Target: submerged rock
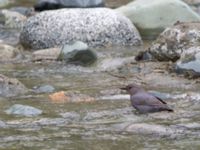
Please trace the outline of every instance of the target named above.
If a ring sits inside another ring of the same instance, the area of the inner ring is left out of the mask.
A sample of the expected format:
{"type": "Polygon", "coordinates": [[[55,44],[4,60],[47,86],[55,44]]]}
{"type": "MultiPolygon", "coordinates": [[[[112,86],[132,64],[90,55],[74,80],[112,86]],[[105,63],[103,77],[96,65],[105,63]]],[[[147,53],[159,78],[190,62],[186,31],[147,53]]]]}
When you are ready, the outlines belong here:
{"type": "Polygon", "coordinates": [[[67,62],[68,63],[83,65],[89,65],[93,63],[97,60],[97,54],[93,51],[89,49],[88,45],[80,41],[78,41],[70,45],[64,45],[61,51],[60,55],[58,59],[61,60],[63,60],[67,62]]]}
{"type": "Polygon", "coordinates": [[[21,82],[16,79],[12,78],[9,78],[1,74],[0,75],[0,96],[4,97],[8,97],[15,96],[21,94],[25,94],[28,90],[21,82]]]}
{"type": "Polygon", "coordinates": [[[26,21],[27,17],[17,12],[11,11],[4,9],[5,10],[1,10],[0,13],[0,23],[6,28],[22,29],[23,26],[25,21],[26,21]]]}
{"type": "Polygon", "coordinates": [[[187,77],[193,78],[200,77],[200,47],[192,47],[190,48],[184,51],[186,51],[186,52],[182,54],[181,59],[176,63],[175,70],[178,73],[184,74],[187,77]]]}
{"type": "Polygon", "coordinates": [[[96,7],[100,7],[104,6],[104,0],[38,0],[38,1],[35,6],[34,5],[35,10],[39,11],[55,9],[62,8],[81,8],[96,7]]]}
{"type": "Polygon", "coordinates": [[[54,91],[55,89],[53,86],[49,85],[42,85],[38,87],[34,87],[34,92],[39,93],[50,93],[54,91]]]}
{"type": "Polygon", "coordinates": [[[145,38],[150,38],[155,37],[160,33],[167,27],[171,26],[172,25],[178,21],[185,22],[200,21],[200,16],[196,13],[186,4],[180,0],[150,0],[152,1],[146,0],[136,0],[126,5],[116,9],[119,13],[120,12],[129,18],[136,26],[140,32],[141,35],[145,38]]]}
{"type": "Polygon", "coordinates": [[[32,117],[37,116],[41,114],[42,114],[42,110],[29,106],[25,105],[16,104],[14,105],[5,111],[7,114],[17,115],[21,116],[32,117]]]}
{"type": "Polygon", "coordinates": [[[29,18],[25,24],[20,36],[20,40],[23,45],[32,49],[41,49],[59,46],[71,43],[75,41],[81,41],[86,43],[90,46],[97,47],[95,46],[118,45],[138,45],[142,44],[141,38],[137,30],[129,20],[129,19],[117,13],[113,10],[106,8],[100,8],[80,9],[63,9],[51,11],[46,11],[29,18]]]}
{"type": "Polygon", "coordinates": [[[165,29],[165,31],[161,33],[159,37],[157,39],[152,45],[149,49],[148,52],[154,56],[154,58],[155,58],[160,61],[174,61],[178,60],[183,52],[187,51],[188,48],[194,46],[200,46],[200,23],[194,22],[192,23],[178,23],[174,26],[170,28],[165,29]]]}

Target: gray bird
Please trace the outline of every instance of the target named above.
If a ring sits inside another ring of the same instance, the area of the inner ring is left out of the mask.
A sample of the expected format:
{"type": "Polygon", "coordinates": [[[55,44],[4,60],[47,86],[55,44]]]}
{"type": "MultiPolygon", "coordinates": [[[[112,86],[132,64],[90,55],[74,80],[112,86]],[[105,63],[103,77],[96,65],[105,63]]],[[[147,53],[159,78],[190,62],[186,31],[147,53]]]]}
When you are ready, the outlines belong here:
{"type": "Polygon", "coordinates": [[[162,111],[166,111],[173,112],[173,109],[169,108],[170,107],[166,105],[168,104],[161,99],[147,92],[142,88],[135,84],[131,84],[129,85],[120,89],[125,90],[130,94],[130,98],[132,106],[141,113],[149,113],[162,111]]]}

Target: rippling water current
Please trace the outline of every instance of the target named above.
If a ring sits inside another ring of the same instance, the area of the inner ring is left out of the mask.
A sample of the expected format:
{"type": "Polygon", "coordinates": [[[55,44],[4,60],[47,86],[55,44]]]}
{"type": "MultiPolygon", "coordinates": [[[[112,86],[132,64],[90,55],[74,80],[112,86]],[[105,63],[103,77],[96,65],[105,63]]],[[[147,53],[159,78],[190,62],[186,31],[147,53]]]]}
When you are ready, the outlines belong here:
{"type": "MultiPolygon", "coordinates": [[[[50,101],[48,94],[34,94],[31,92],[25,95],[11,98],[0,98],[0,149],[17,150],[27,149],[36,150],[52,150],[57,149],[62,150],[123,150],[182,149],[200,149],[200,121],[199,117],[200,113],[200,98],[198,85],[194,87],[194,81],[188,80],[168,74],[162,65],[157,67],[158,63],[136,63],[134,61],[127,66],[112,70],[112,66],[105,63],[103,69],[99,62],[94,66],[83,68],[85,67],[70,66],[59,62],[41,63],[21,62],[13,64],[12,63],[0,64],[0,72],[10,77],[15,77],[31,89],[35,86],[42,85],[52,85],[58,91],[76,90],[95,98],[96,101],[88,103],[55,103],[50,101]],[[175,113],[169,113],[165,112],[146,115],[139,114],[131,107],[128,95],[119,90],[120,86],[136,81],[141,83],[142,81],[148,83],[145,89],[155,91],[165,98],[169,105],[175,109],[175,113]],[[6,115],[5,110],[14,104],[20,104],[29,105],[43,110],[43,114],[36,117],[25,117],[6,115]],[[111,70],[103,71],[105,66],[111,70]]],[[[138,50],[143,50],[145,47],[111,47],[113,48],[97,49],[100,60],[105,57],[109,59],[118,59],[134,56],[138,50]]],[[[108,4],[114,7],[123,3],[123,1],[110,1],[108,4]]],[[[24,1],[17,5],[30,5],[31,3],[24,1]]]]}

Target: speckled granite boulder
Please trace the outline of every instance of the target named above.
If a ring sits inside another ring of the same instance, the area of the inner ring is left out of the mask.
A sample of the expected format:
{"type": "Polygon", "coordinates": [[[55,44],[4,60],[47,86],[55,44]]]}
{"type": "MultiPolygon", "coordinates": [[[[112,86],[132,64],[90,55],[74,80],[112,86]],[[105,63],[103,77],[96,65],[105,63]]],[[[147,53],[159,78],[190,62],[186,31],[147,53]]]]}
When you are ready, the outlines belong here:
{"type": "Polygon", "coordinates": [[[158,38],[152,45],[149,49],[149,53],[153,55],[157,60],[162,61],[174,61],[178,60],[183,52],[187,51],[188,48],[195,46],[200,46],[200,23],[179,23],[174,26],[170,28],[167,28],[163,33],[162,32],[158,38]]]}
{"type": "Polygon", "coordinates": [[[82,41],[93,47],[99,46],[112,45],[139,45],[142,43],[141,38],[137,30],[129,20],[125,17],[108,8],[91,8],[89,9],[63,9],[50,11],[46,11],[29,18],[25,24],[23,29],[21,33],[20,40],[23,45],[32,49],[43,49],[71,43],[75,41],[82,41]]]}

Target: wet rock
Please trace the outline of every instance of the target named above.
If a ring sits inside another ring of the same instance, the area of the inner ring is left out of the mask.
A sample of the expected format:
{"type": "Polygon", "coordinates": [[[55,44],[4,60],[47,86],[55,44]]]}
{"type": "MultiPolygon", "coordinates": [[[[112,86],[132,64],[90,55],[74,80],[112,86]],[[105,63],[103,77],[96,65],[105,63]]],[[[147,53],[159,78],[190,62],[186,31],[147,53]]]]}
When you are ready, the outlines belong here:
{"type": "Polygon", "coordinates": [[[32,49],[41,49],[64,45],[71,43],[75,41],[81,41],[86,43],[90,46],[94,47],[98,46],[113,45],[139,45],[142,43],[141,38],[137,30],[129,20],[125,17],[108,8],[92,8],[88,9],[63,9],[51,11],[46,11],[29,18],[25,24],[23,29],[21,33],[20,40],[23,45],[32,49]]]}
{"type": "Polygon", "coordinates": [[[64,45],[61,51],[60,55],[58,59],[60,60],[64,60],[65,61],[68,63],[82,65],[89,65],[93,63],[97,60],[97,54],[93,51],[89,49],[88,45],[80,41],[76,41],[78,42],[72,43],[74,44],[64,45]]]}
{"type": "Polygon", "coordinates": [[[81,93],[77,91],[69,91],[65,92],[63,91],[59,91],[61,92],[54,93],[50,95],[49,96],[49,97],[52,102],[59,103],[73,103],[88,102],[94,102],[95,100],[94,98],[87,95],[81,93]]]}
{"type": "Polygon", "coordinates": [[[17,54],[18,53],[20,52],[15,48],[9,45],[4,44],[0,44],[0,62],[3,62],[12,60],[17,54]]]}
{"type": "Polygon", "coordinates": [[[51,60],[57,60],[61,52],[61,49],[59,48],[48,48],[50,49],[46,49],[38,50],[34,52],[33,51],[32,57],[32,61],[36,61],[51,60]]]}
{"type": "Polygon", "coordinates": [[[96,7],[100,7],[104,6],[104,0],[72,0],[74,1],[70,0],[38,0],[38,1],[34,7],[36,11],[39,11],[48,10],[62,8],[81,8],[96,7]]]}
{"type": "Polygon", "coordinates": [[[175,67],[175,71],[180,74],[184,74],[186,77],[193,78],[200,77],[200,66],[199,68],[200,64],[200,47],[192,47],[190,48],[184,51],[186,52],[181,55],[181,59],[178,61],[177,62],[175,67]]]}
{"type": "Polygon", "coordinates": [[[140,32],[141,35],[145,38],[154,38],[166,28],[172,25],[178,21],[185,22],[200,21],[200,16],[191,9],[188,5],[183,2],[179,0],[154,0],[148,1],[150,0],[137,0],[128,4],[117,9],[115,9],[119,12],[120,12],[129,18],[136,26],[140,32]]]}
{"type": "Polygon", "coordinates": [[[13,7],[8,10],[11,11],[17,12],[27,17],[29,17],[33,15],[35,13],[33,8],[19,6],[17,7],[13,7]]]}
{"type": "Polygon", "coordinates": [[[22,29],[23,26],[25,21],[26,21],[27,17],[17,12],[11,11],[4,9],[5,10],[1,10],[0,13],[0,23],[6,28],[22,29]]]}
{"type": "Polygon", "coordinates": [[[6,7],[10,2],[10,0],[0,0],[0,7],[6,7]]]}
{"type": "Polygon", "coordinates": [[[15,115],[30,117],[38,116],[38,115],[42,114],[42,110],[29,106],[25,105],[16,104],[12,106],[4,112],[6,112],[6,113],[10,115],[10,114],[15,115]]]}
{"type": "Polygon", "coordinates": [[[154,59],[152,55],[147,51],[143,51],[139,52],[137,56],[135,58],[136,61],[146,61],[153,60],[154,59]]]}
{"type": "Polygon", "coordinates": [[[42,85],[38,87],[34,87],[34,92],[39,93],[50,93],[54,91],[55,89],[53,86],[49,85],[42,85]]]}
{"type": "Polygon", "coordinates": [[[170,28],[168,28],[163,32],[160,35],[157,39],[148,50],[150,54],[152,54],[154,57],[155,58],[160,61],[174,61],[178,60],[183,52],[187,51],[188,48],[194,46],[200,46],[199,39],[200,41],[200,23],[177,23],[176,25],[170,28]]]}
{"type": "Polygon", "coordinates": [[[21,94],[25,94],[28,90],[21,82],[14,78],[9,78],[5,76],[0,74],[0,96],[5,97],[9,97],[19,95],[21,94]]]}
{"type": "Polygon", "coordinates": [[[74,112],[68,112],[64,113],[59,114],[64,118],[71,122],[76,122],[80,121],[80,115],[78,113],[74,112]]]}

